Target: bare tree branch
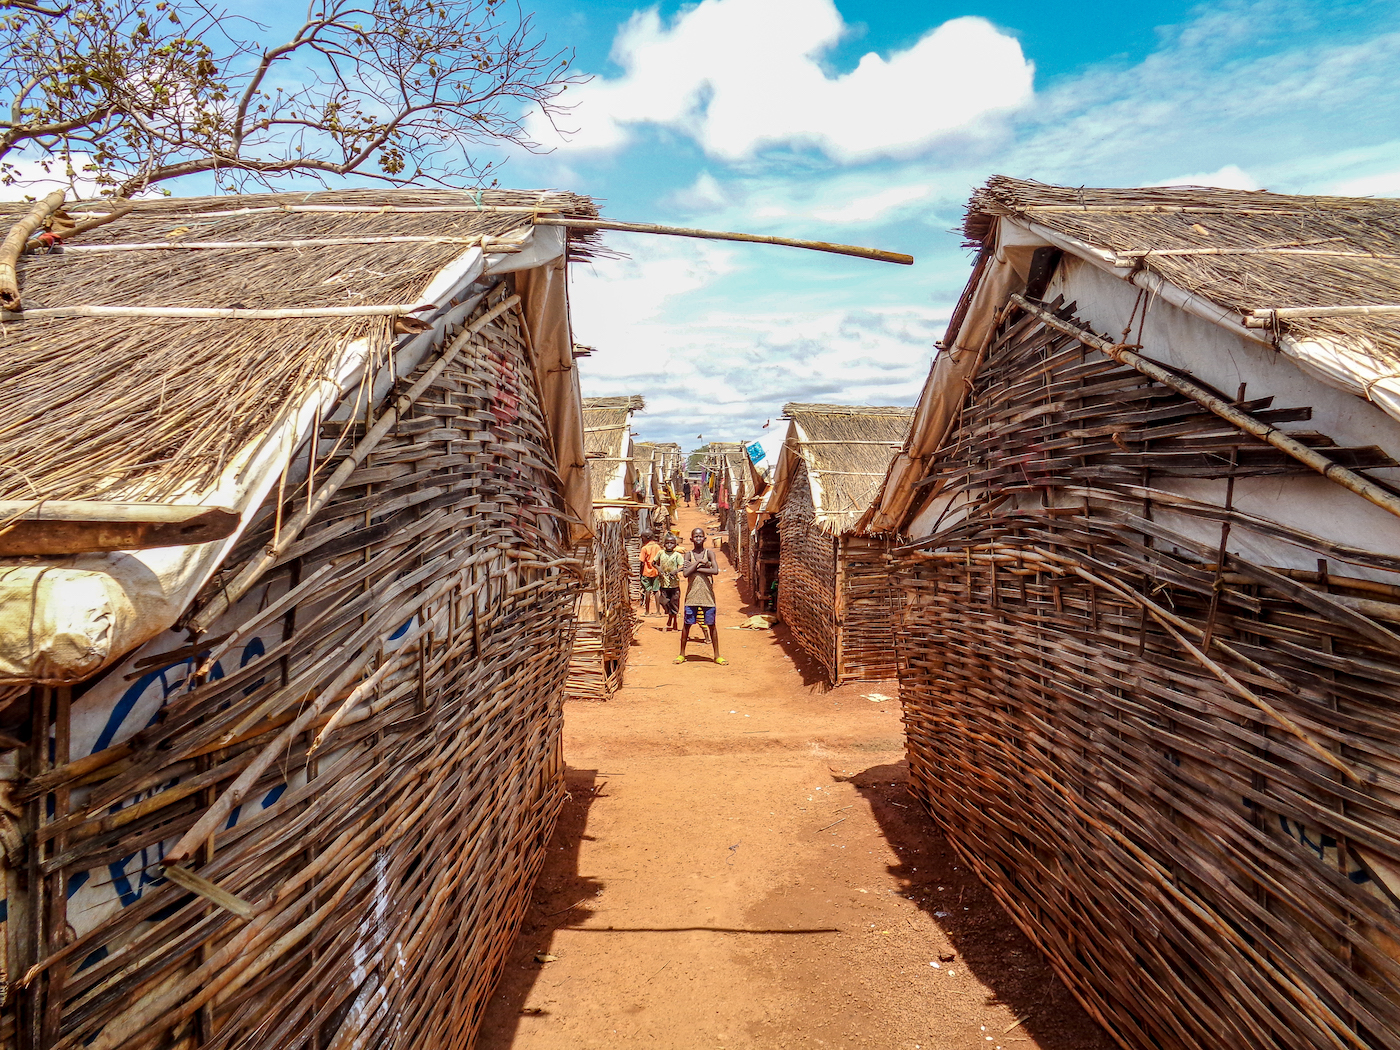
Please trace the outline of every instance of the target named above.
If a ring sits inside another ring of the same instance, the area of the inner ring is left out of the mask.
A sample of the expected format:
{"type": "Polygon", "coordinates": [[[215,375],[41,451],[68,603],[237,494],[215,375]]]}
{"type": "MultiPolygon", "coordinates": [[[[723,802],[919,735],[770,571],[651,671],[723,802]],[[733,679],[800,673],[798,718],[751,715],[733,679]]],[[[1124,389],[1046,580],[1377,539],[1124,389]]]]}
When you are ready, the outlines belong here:
{"type": "Polygon", "coordinates": [[[448,183],[484,180],[494,168],[489,156],[505,146],[537,150],[524,131],[524,114],[536,108],[554,116],[558,94],[580,79],[570,75],[568,53],[547,51],[528,14],[499,0],[312,0],[302,26],[287,40],[269,47],[234,35],[254,25],[196,0],[75,0],[65,8],[45,8],[18,0],[0,0],[0,30],[6,42],[0,63],[0,182],[23,182],[21,161],[38,159],[75,181],[90,181],[105,195],[127,197],[181,176],[213,172],[221,188],[235,190],[299,171],[323,179],[355,173],[398,184],[425,179],[448,183]]]}

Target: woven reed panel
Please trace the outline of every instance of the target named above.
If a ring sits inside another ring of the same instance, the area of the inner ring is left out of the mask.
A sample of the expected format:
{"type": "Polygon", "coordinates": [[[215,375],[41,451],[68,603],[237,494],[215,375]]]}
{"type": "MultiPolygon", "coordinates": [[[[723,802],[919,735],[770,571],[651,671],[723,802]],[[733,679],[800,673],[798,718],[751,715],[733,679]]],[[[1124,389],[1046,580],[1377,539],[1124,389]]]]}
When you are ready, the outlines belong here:
{"type": "Polygon", "coordinates": [[[628,536],[629,523],[625,521],[600,523],[598,542],[602,552],[600,594],[603,629],[602,642],[605,659],[616,664],[614,690],[622,684],[622,676],[636,625],[635,594],[639,593],[639,571],[637,558],[630,549],[638,544],[635,535],[628,536]]]}
{"type": "MultiPolygon", "coordinates": [[[[1173,1050],[1400,1046],[1400,825],[1395,804],[1400,797],[1400,640],[1393,632],[1400,593],[1347,577],[1344,561],[1396,571],[1396,560],[1360,549],[1339,549],[1273,522],[1249,525],[1312,550],[1328,575],[1274,572],[1232,554],[1217,571],[1219,542],[1204,544],[1176,534],[1158,520],[1156,477],[1214,478],[1268,472],[1285,484],[1301,467],[1174,393],[1027,318],[1011,318],[995,340],[947,446],[945,489],[971,500],[968,516],[900,557],[908,608],[897,639],[914,790],[954,845],[1087,1005],[1127,1046],[1173,1050]],[[1356,615],[1359,600],[1378,617],[1356,615]]],[[[1260,399],[1244,407],[1273,422],[1305,419],[1309,413],[1260,399]]],[[[1199,502],[1189,512],[1217,529],[1221,511],[1199,502]]]]}
{"type": "Polygon", "coordinates": [[[846,535],[842,538],[839,565],[843,595],[840,630],[841,648],[841,679],[869,681],[894,678],[897,672],[893,631],[900,618],[904,594],[893,574],[889,543],[846,535]]]}
{"type": "Polygon", "coordinates": [[[639,605],[641,598],[640,567],[640,550],[642,545],[640,535],[639,511],[627,509],[624,513],[623,530],[626,565],[625,569],[628,586],[628,599],[632,606],[639,605]]]}
{"type": "Polygon", "coordinates": [[[803,462],[795,469],[787,497],[780,509],[779,614],[802,649],[822,666],[830,683],[837,678],[836,576],[836,538],[816,525],[807,467],[803,462]]]}
{"type": "Polygon", "coordinates": [[[596,522],[597,534],[587,552],[587,570],[576,608],[576,625],[565,696],[571,700],[606,700],[622,686],[636,620],[631,601],[630,574],[623,522],[603,520],[596,522]]]}
{"type": "Polygon", "coordinates": [[[742,494],[730,497],[734,504],[728,509],[726,527],[729,563],[732,567],[741,572],[747,563],[746,551],[748,538],[745,527],[747,517],[743,503],[743,498],[742,494]]]}
{"type": "MultiPolygon", "coordinates": [[[[566,556],[563,507],[529,357],[514,313],[487,327],[354,474],[266,580],[236,606],[221,633],[244,626],[206,679],[192,673],[214,640],[94,682],[86,695],[36,689],[34,738],[58,745],[27,750],[17,797],[28,800],[27,889],[12,881],[8,915],[28,929],[9,959],[11,977],[35,968],[5,1010],[30,1047],[93,1045],[457,1050],[470,1046],[501,962],[515,937],[562,798],[561,703],[577,581],[544,563],[566,556]],[[253,906],[248,922],[163,878],[160,857],[269,745],[276,759],[251,785],[197,864],[198,875],[253,906]],[[96,752],[65,755],[87,699],[105,689],[120,697],[96,752]],[[331,690],[326,714],[289,742],[273,741],[303,705],[331,690]],[[163,688],[158,716],[130,726],[120,720],[163,688]],[[344,717],[310,759],[307,748],[336,711],[344,717]],[[300,586],[279,615],[258,620],[259,609],[300,586]],[[355,683],[368,686],[346,710],[355,683]]],[[[269,542],[275,524],[275,494],[225,566],[230,572],[269,542]]],[[[306,498],[304,484],[288,489],[282,521],[306,498]]],[[[341,435],[328,427],[321,436],[326,456],[341,435]]]]}

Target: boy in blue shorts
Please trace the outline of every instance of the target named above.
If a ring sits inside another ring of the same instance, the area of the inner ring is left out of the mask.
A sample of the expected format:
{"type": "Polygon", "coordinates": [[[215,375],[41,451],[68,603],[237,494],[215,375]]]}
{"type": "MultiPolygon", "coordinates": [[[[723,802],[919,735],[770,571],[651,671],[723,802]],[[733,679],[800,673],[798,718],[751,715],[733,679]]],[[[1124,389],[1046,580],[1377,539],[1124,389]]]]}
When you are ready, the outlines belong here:
{"type": "Polygon", "coordinates": [[[713,551],[705,547],[705,531],[697,527],[691,534],[693,549],[686,554],[681,573],[686,582],[684,625],[680,642],[680,652],[674,663],[681,664],[686,663],[686,648],[691,627],[701,621],[707,627],[713,650],[713,662],[723,666],[728,662],[720,655],[717,631],[715,627],[715,603],[711,581],[720,571],[713,551]]]}

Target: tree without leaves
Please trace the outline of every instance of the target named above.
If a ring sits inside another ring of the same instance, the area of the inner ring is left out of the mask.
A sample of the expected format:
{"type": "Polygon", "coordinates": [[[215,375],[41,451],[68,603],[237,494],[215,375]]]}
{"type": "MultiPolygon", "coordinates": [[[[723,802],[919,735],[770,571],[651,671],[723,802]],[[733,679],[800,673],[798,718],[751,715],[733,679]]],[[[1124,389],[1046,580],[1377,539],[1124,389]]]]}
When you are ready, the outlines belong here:
{"type": "Polygon", "coordinates": [[[212,172],[221,188],[235,190],[294,172],[319,178],[360,172],[390,183],[481,181],[494,166],[477,158],[477,148],[510,145],[535,149],[523,130],[523,114],[534,105],[553,115],[558,94],[572,81],[565,53],[547,53],[528,16],[496,0],[315,0],[292,39],[270,48],[235,35],[254,24],[204,5],[204,0],[74,0],[67,6],[0,0],[0,182],[23,183],[26,159],[71,182],[92,181],[105,196],[128,197],[178,176],[212,172]]]}

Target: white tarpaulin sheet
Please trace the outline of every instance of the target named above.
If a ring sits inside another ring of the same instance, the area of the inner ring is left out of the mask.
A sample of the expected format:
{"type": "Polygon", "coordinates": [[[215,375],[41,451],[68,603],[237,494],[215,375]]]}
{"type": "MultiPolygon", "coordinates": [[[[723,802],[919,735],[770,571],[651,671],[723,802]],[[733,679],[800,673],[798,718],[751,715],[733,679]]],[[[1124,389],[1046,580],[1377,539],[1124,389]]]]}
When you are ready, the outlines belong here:
{"type": "MultiPolygon", "coordinates": [[[[363,401],[369,347],[361,340],[348,345],[329,372],[259,438],[244,448],[211,489],[175,497],[168,502],[229,508],[241,514],[240,527],[227,539],[199,545],[46,559],[0,560],[0,684],[39,683],[54,685],[80,682],[172,626],[240,539],[244,529],[321,418],[330,418],[336,403],[348,398],[347,414],[363,401]]],[[[565,230],[554,227],[533,227],[524,231],[524,251],[486,255],[473,247],[440,272],[423,291],[421,302],[446,304],[463,295],[483,275],[521,271],[517,281],[569,510],[582,522],[587,522],[588,492],[578,408],[578,382],[574,371],[563,270],[565,230]]],[[[391,364],[370,378],[377,398],[385,396],[396,378],[410,374],[474,306],[475,299],[419,316],[435,326],[396,348],[391,364]]],[[[587,536],[587,525],[575,525],[576,540],[587,536]]]]}

